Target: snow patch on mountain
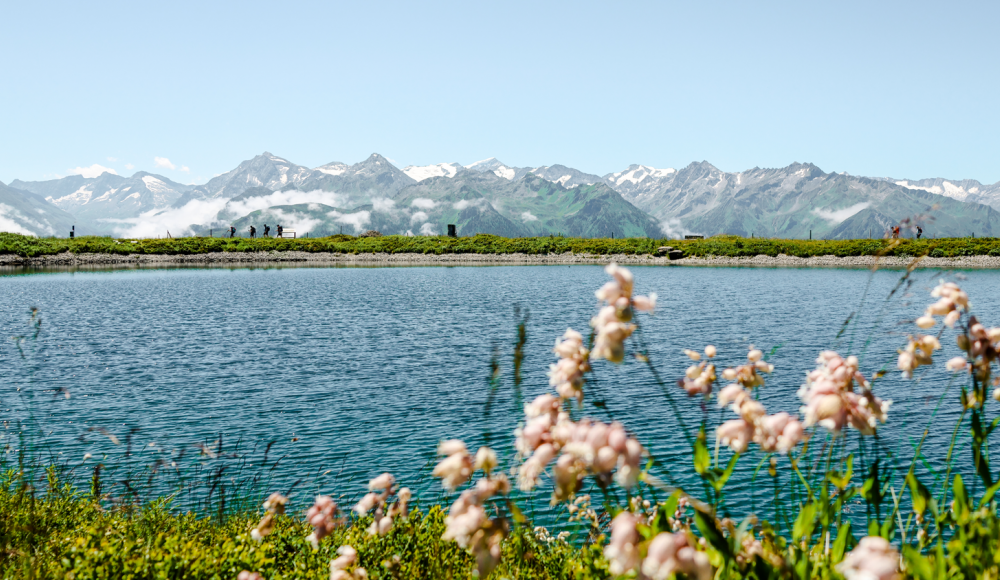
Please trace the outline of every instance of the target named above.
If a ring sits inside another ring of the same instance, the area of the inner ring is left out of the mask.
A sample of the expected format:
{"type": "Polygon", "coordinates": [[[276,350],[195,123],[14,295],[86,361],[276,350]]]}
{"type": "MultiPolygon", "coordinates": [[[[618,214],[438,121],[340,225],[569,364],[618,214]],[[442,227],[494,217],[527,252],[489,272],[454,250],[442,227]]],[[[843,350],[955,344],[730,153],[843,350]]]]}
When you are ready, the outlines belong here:
{"type": "Polygon", "coordinates": [[[440,163],[438,164],[423,166],[407,166],[402,170],[405,174],[418,182],[434,177],[438,177],[442,176],[450,178],[454,177],[462,166],[456,163],[440,163]]]}
{"type": "Polygon", "coordinates": [[[329,175],[337,176],[344,174],[348,170],[349,166],[343,163],[337,162],[331,162],[331,163],[315,168],[316,171],[329,175]]]}
{"type": "Polygon", "coordinates": [[[895,181],[895,184],[911,189],[917,189],[963,201],[967,199],[970,194],[976,194],[980,193],[980,188],[975,186],[971,187],[967,190],[963,187],[947,181],[943,181],[941,185],[934,185],[929,187],[910,182],[906,180],[895,181]]]}
{"type": "Polygon", "coordinates": [[[620,186],[627,182],[637,184],[647,177],[658,178],[666,177],[672,173],[676,173],[676,169],[671,168],[661,169],[654,168],[642,165],[632,166],[627,170],[611,174],[609,178],[616,186],[620,186]]]}
{"type": "Polygon", "coordinates": [[[68,203],[85,204],[90,201],[93,193],[93,191],[87,189],[87,185],[84,185],[72,193],[54,200],[52,197],[46,197],[47,201],[55,204],[64,203],[68,203]]]}
{"type": "Polygon", "coordinates": [[[513,180],[516,176],[517,170],[504,164],[495,158],[491,157],[466,166],[464,167],[469,170],[483,173],[487,172],[491,172],[500,177],[509,180],[513,180]]]}
{"type": "Polygon", "coordinates": [[[173,191],[164,182],[152,176],[148,175],[141,178],[148,189],[155,194],[166,191],[173,191]]]}

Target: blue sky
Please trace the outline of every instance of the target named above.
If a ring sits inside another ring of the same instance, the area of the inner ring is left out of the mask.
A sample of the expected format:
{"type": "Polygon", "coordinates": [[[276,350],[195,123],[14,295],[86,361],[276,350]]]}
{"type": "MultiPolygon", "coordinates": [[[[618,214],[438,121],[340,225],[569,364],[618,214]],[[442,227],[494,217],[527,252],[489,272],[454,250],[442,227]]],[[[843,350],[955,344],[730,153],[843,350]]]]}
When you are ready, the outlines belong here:
{"type": "Polygon", "coordinates": [[[1000,15],[998,2],[655,2],[355,2],[295,2],[45,3],[0,1],[4,32],[0,37],[0,181],[50,179],[98,164],[124,174],[146,169],[185,183],[200,183],[265,150],[311,167],[333,161],[356,162],[377,151],[402,165],[456,161],[464,164],[494,156],[516,167],[562,163],[597,175],[620,170],[633,163],[674,168],[705,159],[728,172],[810,161],[825,170],[872,176],[972,178],[991,183],[1000,180],[1000,52],[995,27],[1000,15]]]}

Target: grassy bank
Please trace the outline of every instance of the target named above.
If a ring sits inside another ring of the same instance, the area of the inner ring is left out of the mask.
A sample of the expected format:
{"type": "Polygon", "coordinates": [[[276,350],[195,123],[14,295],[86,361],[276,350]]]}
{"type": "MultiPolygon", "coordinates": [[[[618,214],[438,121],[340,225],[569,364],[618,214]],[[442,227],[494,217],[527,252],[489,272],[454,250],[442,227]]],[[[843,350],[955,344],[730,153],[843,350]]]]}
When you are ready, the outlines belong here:
{"type": "MultiPolygon", "coordinates": [[[[107,578],[124,579],[155,578],[235,578],[244,569],[258,572],[268,579],[329,577],[329,565],[340,545],[350,544],[359,552],[359,564],[377,578],[466,578],[475,566],[474,557],[453,542],[443,541],[444,513],[437,507],[411,514],[407,521],[398,523],[388,534],[371,536],[366,531],[371,518],[357,520],[353,525],[337,529],[314,550],[305,538],[313,529],[298,516],[279,516],[265,542],[256,543],[249,532],[257,524],[261,514],[235,514],[223,520],[173,513],[162,500],[141,507],[131,506],[107,509],[88,494],[77,493],[69,485],[59,485],[45,494],[10,485],[9,473],[6,487],[0,494],[0,578],[107,578]]],[[[548,539],[522,527],[504,542],[504,556],[495,574],[499,577],[534,578],[588,578],[593,570],[600,577],[601,562],[595,562],[595,549],[575,548],[565,542],[548,539]]]]}
{"type": "Polygon", "coordinates": [[[462,254],[560,254],[568,252],[603,255],[616,254],[640,255],[655,254],[660,246],[670,246],[691,257],[715,256],[740,257],[787,255],[801,257],[832,255],[842,257],[879,255],[949,257],[989,255],[1000,256],[1000,238],[947,238],[927,240],[783,240],[718,236],[703,240],[680,240],[637,238],[615,239],[548,237],[526,238],[505,238],[491,235],[451,238],[445,236],[427,237],[386,236],[374,238],[365,238],[343,235],[320,238],[285,239],[265,238],[255,240],[193,237],[165,239],[118,239],[88,236],[73,239],[59,238],[40,238],[4,233],[0,237],[0,254],[34,257],[70,252],[75,253],[186,255],[216,252],[259,252],[282,251],[323,252],[353,254],[369,253],[462,254]]]}

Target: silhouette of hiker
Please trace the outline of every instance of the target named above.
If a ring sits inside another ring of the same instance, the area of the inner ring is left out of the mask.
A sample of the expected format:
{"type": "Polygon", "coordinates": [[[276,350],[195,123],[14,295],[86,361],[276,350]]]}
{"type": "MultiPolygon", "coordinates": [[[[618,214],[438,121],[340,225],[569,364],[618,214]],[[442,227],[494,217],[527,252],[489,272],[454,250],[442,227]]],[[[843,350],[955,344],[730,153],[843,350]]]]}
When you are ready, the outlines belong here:
{"type": "Polygon", "coordinates": [[[921,227],[919,226],[917,226],[917,230],[916,237],[918,240],[920,239],[923,231],[921,227]]]}
{"type": "Polygon", "coordinates": [[[277,225],[276,227],[277,235],[278,238],[281,238],[283,234],[283,228],[281,225],[277,225]]]}
{"type": "Polygon", "coordinates": [[[270,229],[270,227],[266,224],[264,224],[264,230],[263,237],[268,237],[270,229]]]}
{"type": "Polygon", "coordinates": [[[894,226],[892,229],[892,238],[894,239],[898,239],[900,231],[900,230],[899,226],[894,226]]]}
{"type": "Polygon", "coordinates": [[[250,236],[251,239],[255,238],[256,234],[256,229],[252,224],[249,228],[249,232],[250,236]]]}
{"type": "Polygon", "coordinates": [[[235,236],[236,230],[235,226],[231,226],[230,231],[230,238],[234,238],[235,236]]]}

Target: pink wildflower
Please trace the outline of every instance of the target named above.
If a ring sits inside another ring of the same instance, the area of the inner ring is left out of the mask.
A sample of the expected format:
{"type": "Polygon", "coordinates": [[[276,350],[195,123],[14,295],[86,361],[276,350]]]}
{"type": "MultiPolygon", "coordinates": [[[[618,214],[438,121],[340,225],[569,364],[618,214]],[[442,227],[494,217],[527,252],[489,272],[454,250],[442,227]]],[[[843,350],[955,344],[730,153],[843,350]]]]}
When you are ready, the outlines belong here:
{"type": "Polygon", "coordinates": [[[594,294],[606,304],[591,321],[591,325],[597,333],[591,358],[604,359],[618,363],[624,360],[624,341],[634,332],[635,326],[629,323],[633,316],[633,310],[650,311],[655,308],[656,297],[654,293],[647,297],[632,297],[633,277],[628,270],[611,263],[604,270],[615,279],[605,285],[594,294]]]}
{"type": "Polygon", "coordinates": [[[697,551],[689,545],[686,532],[671,533],[663,532],[656,535],[649,544],[646,557],[643,561],[641,569],[643,575],[653,580],[666,580],[679,573],[700,580],[710,580],[712,576],[712,569],[707,554],[697,551]]]}
{"type": "Polygon", "coordinates": [[[614,576],[621,576],[639,568],[640,562],[639,545],[641,538],[636,528],[638,519],[632,514],[624,510],[611,521],[611,535],[609,543],[604,549],[604,553],[609,562],[609,571],[614,576]]]}
{"type": "Polygon", "coordinates": [[[439,445],[438,454],[446,457],[434,469],[432,473],[434,477],[442,478],[442,483],[446,489],[453,490],[460,486],[470,479],[473,471],[473,461],[464,443],[459,440],[446,440],[439,445]]]}
{"type": "MultiPolygon", "coordinates": [[[[851,356],[845,359],[833,351],[823,351],[817,360],[818,368],[807,375],[807,380],[798,393],[804,404],[801,409],[805,427],[818,424],[834,432],[840,432],[848,423],[866,435],[873,434],[878,423],[886,421],[891,401],[877,398],[872,391],[870,383],[858,369],[858,358],[851,356]],[[856,393],[855,386],[860,387],[856,393]]],[[[921,341],[920,345],[927,345],[929,341],[921,341]]]]}
{"type": "Polygon", "coordinates": [[[368,578],[367,571],[361,567],[356,568],[352,573],[346,570],[357,562],[357,553],[355,549],[349,545],[342,545],[337,551],[339,556],[330,562],[330,580],[364,580],[368,578]]]}
{"type": "Polygon", "coordinates": [[[343,523],[343,519],[338,517],[339,510],[335,502],[328,496],[321,495],[316,498],[313,506],[307,511],[306,518],[308,522],[313,528],[313,533],[307,538],[314,548],[318,548],[319,542],[333,531],[337,527],[343,523]]]}
{"type": "Polygon", "coordinates": [[[897,580],[903,577],[898,573],[899,559],[899,554],[884,537],[869,536],[860,540],[858,546],[846,555],[843,561],[837,566],[837,570],[848,580],[897,580]]]}
{"type": "Polygon", "coordinates": [[[584,374],[590,370],[589,361],[590,352],[583,346],[583,337],[577,332],[568,328],[561,341],[557,341],[554,351],[561,357],[558,363],[550,366],[549,376],[551,385],[555,388],[560,397],[564,399],[576,398],[578,401],[582,401],[583,394],[584,374]]]}

